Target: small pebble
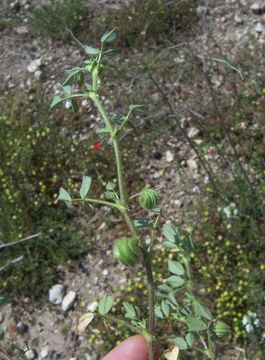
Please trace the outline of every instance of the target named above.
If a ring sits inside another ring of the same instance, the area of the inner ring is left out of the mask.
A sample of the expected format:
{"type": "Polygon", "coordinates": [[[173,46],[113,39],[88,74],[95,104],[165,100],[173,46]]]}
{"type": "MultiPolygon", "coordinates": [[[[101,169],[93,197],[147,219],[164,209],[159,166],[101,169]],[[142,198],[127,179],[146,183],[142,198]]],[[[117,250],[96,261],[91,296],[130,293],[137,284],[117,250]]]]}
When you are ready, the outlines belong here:
{"type": "Polygon", "coordinates": [[[63,312],[66,312],[72,308],[75,302],[77,296],[76,292],[72,291],[69,291],[63,299],[62,303],[61,308],[63,312]]]}
{"type": "Polygon", "coordinates": [[[41,65],[41,58],[35,60],[34,61],[33,59],[27,67],[28,72],[33,73],[37,71],[41,65]]]}
{"type": "Polygon", "coordinates": [[[36,357],[35,352],[31,349],[30,349],[26,351],[25,354],[26,359],[31,360],[35,359],[36,357]]]}
{"type": "Polygon", "coordinates": [[[169,150],[167,150],[165,155],[166,157],[166,161],[168,162],[172,162],[174,159],[174,154],[169,150]]]}
{"type": "Polygon", "coordinates": [[[61,304],[63,300],[64,292],[64,286],[61,284],[55,284],[49,291],[49,301],[54,304],[57,305],[61,304]]]}

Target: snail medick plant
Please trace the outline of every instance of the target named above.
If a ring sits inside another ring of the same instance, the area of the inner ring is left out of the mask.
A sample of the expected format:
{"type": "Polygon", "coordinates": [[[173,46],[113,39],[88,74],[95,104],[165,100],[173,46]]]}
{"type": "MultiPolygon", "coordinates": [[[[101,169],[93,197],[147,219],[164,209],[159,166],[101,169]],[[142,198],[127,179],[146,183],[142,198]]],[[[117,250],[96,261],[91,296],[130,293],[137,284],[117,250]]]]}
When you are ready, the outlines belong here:
{"type": "Polygon", "coordinates": [[[133,271],[135,266],[142,264],[147,276],[148,310],[148,315],[141,314],[137,306],[124,301],[125,318],[120,318],[110,313],[115,299],[106,293],[99,302],[97,314],[86,313],[79,319],[78,328],[82,332],[96,316],[101,316],[107,321],[125,326],[134,332],[144,335],[149,345],[149,359],[154,360],[154,345],[157,340],[156,319],[159,319],[159,326],[163,320],[171,320],[176,329],[173,334],[167,334],[167,340],[174,345],[171,355],[177,358],[178,351],[192,348],[201,352],[209,359],[216,359],[215,348],[215,339],[229,333],[228,327],[215,321],[210,311],[198,301],[193,292],[190,270],[190,260],[194,245],[189,234],[180,232],[168,224],[163,225],[162,232],[166,239],[162,245],[171,251],[168,261],[168,270],[171,275],[156,287],[153,271],[153,254],[155,249],[162,247],[155,246],[161,221],[164,217],[161,209],[157,208],[158,202],[158,192],[154,189],[146,187],[138,194],[128,197],[128,192],[125,184],[120,146],[124,130],[133,112],[143,109],[140,105],[130,105],[127,115],[115,117],[120,121],[115,121],[106,111],[100,99],[100,92],[101,84],[100,77],[103,67],[103,58],[112,52],[112,49],[106,49],[107,45],[117,37],[115,29],[102,36],[100,49],[85,45],[84,50],[90,57],[82,67],[77,67],[67,70],[67,77],[63,85],[64,97],[55,96],[50,107],[53,108],[62,105],[65,100],[70,101],[74,110],[78,110],[77,98],[91,99],[101,116],[105,126],[98,131],[100,135],[107,137],[113,148],[116,163],[118,191],[114,182],[108,182],[103,198],[94,198],[90,196],[91,177],[83,176],[80,192],[80,197],[74,198],[62,187],[58,199],[63,201],[69,207],[76,203],[90,204],[107,206],[121,213],[130,233],[130,237],[125,237],[115,240],[113,246],[113,255],[124,265],[128,267],[133,271]],[[139,196],[139,204],[150,213],[147,219],[134,219],[130,206],[131,201],[134,201],[139,196]],[[149,241],[142,235],[141,228],[149,228],[149,241]],[[73,92],[73,86],[74,82],[80,88],[80,92],[73,92]],[[91,81],[89,85],[85,81],[86,74],[90,76],[91,81]]]}

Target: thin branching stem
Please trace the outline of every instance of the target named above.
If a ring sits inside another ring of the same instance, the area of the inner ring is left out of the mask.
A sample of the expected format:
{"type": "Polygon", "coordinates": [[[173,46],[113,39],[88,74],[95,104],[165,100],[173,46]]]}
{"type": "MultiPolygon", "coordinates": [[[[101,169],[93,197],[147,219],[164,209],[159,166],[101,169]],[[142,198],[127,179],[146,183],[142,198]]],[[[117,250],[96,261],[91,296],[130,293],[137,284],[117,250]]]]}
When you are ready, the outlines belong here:
{"type": "Polygon", "coordinates": [[[91,92],[90,96],[101,115],[104,121],[107,130],[110,134],[111,141],[114,149],[116,164],[117,175],[118,179],[120,206],[118,205],[116,206],[121,212],[127,224],[129,229],[133,236],[139,237],[145,250],[144,263],[147,275],[148,301],[148,331],[151,336],[151,340],[149,344],[149,360],[154,360],[154,344],[155,322],[154,306],[155,298],[154,283],[152,265],[152,247],[147,251],[143,240],[139,236],[138,232],[131,217],[127,201],[127,195],[124,176],[123,173],[123,168],[121,155],[119,147],[119,139],[115,132],[108,115],[105,110],[96,92],[91,92]]]}

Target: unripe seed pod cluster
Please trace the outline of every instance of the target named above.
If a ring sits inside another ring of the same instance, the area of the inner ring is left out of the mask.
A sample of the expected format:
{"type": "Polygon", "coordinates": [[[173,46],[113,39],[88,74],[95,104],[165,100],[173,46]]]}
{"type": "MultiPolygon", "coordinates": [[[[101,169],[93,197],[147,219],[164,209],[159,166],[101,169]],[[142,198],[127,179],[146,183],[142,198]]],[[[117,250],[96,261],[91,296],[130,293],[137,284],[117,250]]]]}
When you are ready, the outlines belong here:
{"type": "Polygon", "coordinates": [[[225,323],[221,321],[217,321],[214,327],[213,331],[215,335],[219,338],[223,338],[229,335],[231,331],[230,326],[225,323]]]}
{"type": "Polygon", "coordinates": [[[142,191],[140,194],[139,201],[142,207],[149,210],[156,208],[158,201],[158,194],[156,190],[147,188],[143,190],[142,191]]]}
{"type": "Polygon", "coordinates": [[[122,238],[118,239],[114,242],[113,249],[113,254],[115,258],[119,260],[122,264],[128,267],[132,267],[136,265],[136,264],[140,262],[141,254],[141,252],[139,240],[137,237],[133,237],[129,238],[122,238]]]}

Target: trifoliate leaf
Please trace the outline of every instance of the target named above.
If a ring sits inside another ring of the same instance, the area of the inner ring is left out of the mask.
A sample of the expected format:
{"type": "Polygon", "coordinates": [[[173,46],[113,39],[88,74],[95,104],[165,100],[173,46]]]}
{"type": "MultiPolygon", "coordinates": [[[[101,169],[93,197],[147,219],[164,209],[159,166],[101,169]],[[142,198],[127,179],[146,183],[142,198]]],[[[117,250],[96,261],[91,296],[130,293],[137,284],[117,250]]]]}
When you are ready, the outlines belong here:
{"type": "Polygon", "coordinates": [[[188,346],[186,342],[185,339],[184,339],[180,337],[176,337],[175,336],[174,341],[177,347],[181,350],[185,350],[189,347],[188,346]]]}
{"type": "Polygon", "coordinates": [[[94,56],[100,54],[101,50],[97,48],[95,48],[91,46],[85,46],[84,49],[86,54],[94,56]]]}
{"type": "Polygon", "coordinates": [[[116,185],[116,184],[112,182],[108,182],[106,186],[106,190],[111,191],[113,191],[115,189],[116,185]]]}
{"type": "Polygon", "coordinates": [[[68,207],[71,207],[72,201],[72,199],[68,192],[63,188],[61,186],[59,193],[58,200],[60,200],[64,202],[68,207]]]}
{"type": "Polygon", "coordinates": [[[63,86],[63,90],[65,95],[65,97],[70,97],[72,93],[72,89],[70,85],[65,85],[67,86],[63,86]]]}
{"type": "Polygon", "coordinates": [[[126,313],[125,316],[131,318],[137,318],[137,312],[133,305],[127,302],[124,302],[123,305],[125,309],[126,313]]]}
{"type": "Polygon", "coordinates": [[[178,275],[183,275],[185,274],[185,270],[182,264],[173,260],[168,260],[168,268],[171,273],[178,275]]]}
{"type": "Polygon", "coordinates": [[[142,113],[144,106],[145,105],[129,105],[129,110],[134,111],[132,110],[141,111],[142,113]]]}
{"type": "Polygon", "coordinates": [[[167,282],[173,287],[179,287],[183,285],[185,281],[184,280],[182,277],[174,275],[170,276],[170,277],[166,279],[166,283],[167,282]]]}
{"type": "Polygon", "coordinates": [[[185,339],[189,347],[191,347],[193,344],[195,340],[195,335],[194,337],[193,333],[188,333],[185,337],[185,339]]]}
{"type": "Polygon", "coordinates": [[[200,304],[200,303],[196,301],[193,303],[195,314],[195,315],[199,317],[203,317],[208,320],[212,320],[213,318],[213,317],[209,309],[206,307],[200,304]]]}
{"type": "Polygon", "coordinates": [[[115,40],[117,36],[117,32],[115,28],[114,29],[107,33],[102,36],[101,41],[103,43],[107,43],[111,42],[115,40]]]}
{"type": "Polygon", "coordinates": [[[199,331],[203,331],[207,329],[207,326],[200,318],[190,317],[188,319],[187,317],[186,323],[188,327],[189,331],[195,331],[195,332],[199,331]]]}
{"type": "Polygon", "coordinates": [[[80,190],[80,196],[82,199],[86,199],[85,198],[90,188],[92,179],[90,178],[92,177],[87,176],[83,176],[82,182],[80,190]]]}
{"type": "Polygon", "coordinates": [[[52,109],[56,107],[57,107],[62,104],[63,99],[59,96],[56,95],[56,97],[55,95],[50,106],[50,109],[52,109]]]}
{"type": "Polygon", "coordinates": [[[162,300],[161,304],[161,308],[165,316],[168,317],[169,315],[170,308],[168,304],[165,300],[162,300]]]}
{"type": "Polygon", "coordinates": [[[99,300],[99,305],[98,310],[101,315],[104,316],[110,311],[112,307],[114,302],[114,298],[111,296],[107,294],[106,293],[100,301],[99,300]]]}
{"type": "Polygon", "coordinates": [[[179,244],[179,234],[177,230],[173,228],[168,224],[164,224],[163,228],[162,230],[163,234],[168,241],[173,243],[174,244],[179,244]]]}

